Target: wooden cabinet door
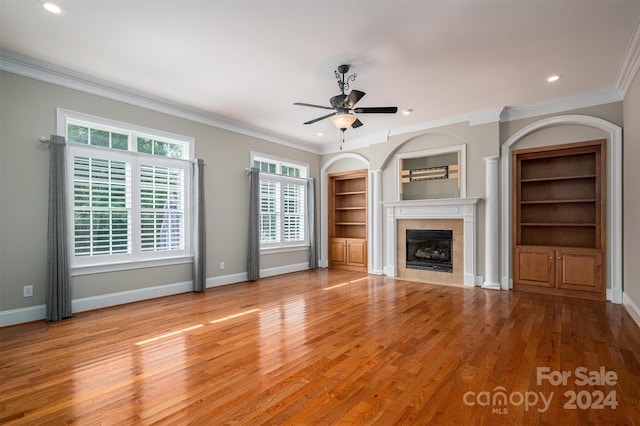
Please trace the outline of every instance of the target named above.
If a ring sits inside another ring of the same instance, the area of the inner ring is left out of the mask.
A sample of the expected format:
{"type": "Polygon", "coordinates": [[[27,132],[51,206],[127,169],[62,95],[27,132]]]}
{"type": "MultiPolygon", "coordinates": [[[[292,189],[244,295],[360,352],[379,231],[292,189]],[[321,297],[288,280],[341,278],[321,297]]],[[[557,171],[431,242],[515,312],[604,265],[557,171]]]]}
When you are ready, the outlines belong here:
{"type": "Polygon", "coordinates": [[[331,238],[329,242],[329,261],[330,265],[343,265],[347,263],[346,243],[346,239],[338,238],[331,238]]]}
{"type": "Polygon", "coordinates": [[[352,266],[367,267],[367,258],[366,254],[367,248],[366,240],[347,240],[347,265],[352,266]]]}
{"type": "Polygon", "coordinates": [[[514,264],[514,284],[518,283],[523,284],[550,288],[555,287],[555,250],[546,248],[516,247],[515,251],[516,257],[514,264]]]}
{"type": "Polygon", "coordinates": [[[603,292],[603,257],[601,251],[573,249],[556,249],[557,287],[562,289],[586,291],[597,293],[603,292]]]}

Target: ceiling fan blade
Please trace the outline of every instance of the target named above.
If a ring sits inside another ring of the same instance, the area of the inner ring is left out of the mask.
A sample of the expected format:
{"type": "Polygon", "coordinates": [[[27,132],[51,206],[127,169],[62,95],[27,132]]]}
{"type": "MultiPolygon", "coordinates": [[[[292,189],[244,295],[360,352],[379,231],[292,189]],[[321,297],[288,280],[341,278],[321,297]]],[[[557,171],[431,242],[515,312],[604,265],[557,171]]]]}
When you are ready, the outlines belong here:
{"type": "Polygon", "coordinates": [[[355,105],[365,94],[366,93],[361,91],[355,90],[351,90],[344,103],[346,108],[352,109],[355,105]]]}
{"type": "Polygon", "coordinates": [[[362,108],[357,108],[353,109],[354,114],[355,113],[396,113],[398,109],[397,107],[360,107],[362,108]]]}
{"type": "Polygon", "coordinates": [[[312,124],[319,121],[327,118],[336,114],[335,112],[309,121],[308,121],[302,124],[309,125],[307,124],[312,124]]]}
{"type": "Polygon", "coordinates": [[[296,102],[298,103],[294,103],[294,105],[311,107],[332,110],[333,108],[326,106],[316,105],[314,104],[304,103],[296,102]]]}
{"type": "Polygon", "coordinates": [[[350,126],[353,128],[357,128],[362,126],[364,124],[358,119],[357,118],[355,122],[354,120],[354,123],[350,126]]]}

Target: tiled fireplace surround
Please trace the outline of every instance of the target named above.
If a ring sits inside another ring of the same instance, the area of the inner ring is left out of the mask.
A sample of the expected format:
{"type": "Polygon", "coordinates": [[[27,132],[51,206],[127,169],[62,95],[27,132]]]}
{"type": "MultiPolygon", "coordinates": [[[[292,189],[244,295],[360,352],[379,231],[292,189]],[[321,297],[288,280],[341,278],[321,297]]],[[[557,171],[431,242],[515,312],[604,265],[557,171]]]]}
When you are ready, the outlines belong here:
{"type": "Polygon", "coordinates": [[[387,265],[383,268],[386,275],[415,280],[441,284],[475,286],[476,279],[476,205],[480,199],[474,198],[443,199],[383,202],[387,219],[386,234],[387,265]],[[406,229],[442,229],[453,230],[453,273],[406,269],[406,229]]]}

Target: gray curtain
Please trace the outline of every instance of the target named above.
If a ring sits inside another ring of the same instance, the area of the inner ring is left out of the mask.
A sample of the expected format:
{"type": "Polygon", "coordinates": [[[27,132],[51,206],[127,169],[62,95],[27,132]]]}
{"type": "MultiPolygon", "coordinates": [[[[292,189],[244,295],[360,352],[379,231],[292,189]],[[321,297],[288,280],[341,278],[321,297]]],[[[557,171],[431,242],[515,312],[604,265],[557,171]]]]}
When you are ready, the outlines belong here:
{"type": "Polygon", "coordinates": [[[193,277],[194,291],[203,293],[206,289],[206,235],[204,177],[204,159],[196,159],[193,168],[193,175],[194,189],[193,193],[194,201],[194,215],[193,238],[193,277]]]}
{"type": "Polygon", "coordinates": [[[70,284],[70,275],[67,228],[66,177],[66,145],[64,137],[52,135],[49,146],[50,152],[49,187],[48,226],[48,282],[46,298],[46,320],[51,321],[59,321],[72,316],[70,284]]]}
{"type": "Polygon", "coordinates": [[[307,181],[307,208],[309,228],[308,232],[309,234],[309,241],[310,245],[309,252],[309,268],[314,269],[318,267],[317,254],[316,227],[315,200],[315,178],[309,178],[307,181]]]}
{"type": "Polygon", "coordinates": [[[259,224],[260,195],[259,184],[260,179],[259,174],[259,169],[252,167],[249,172],[250,178],[249,222],[249,246],[247,260],[247,276],[250,281],[257,281],[260,277],[260,247],[259,224]]]}

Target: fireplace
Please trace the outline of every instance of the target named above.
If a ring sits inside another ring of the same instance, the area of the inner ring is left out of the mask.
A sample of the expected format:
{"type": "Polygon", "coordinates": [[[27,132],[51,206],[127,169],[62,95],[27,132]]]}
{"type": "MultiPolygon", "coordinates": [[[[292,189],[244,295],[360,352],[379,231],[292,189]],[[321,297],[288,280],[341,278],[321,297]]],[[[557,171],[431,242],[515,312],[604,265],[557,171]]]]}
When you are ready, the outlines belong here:
{"type": "Polygon", "coordinates": [[[414,269],[453,273],[453,255],[452,257],[453,234],[452,230],[406,229],[406,269],[414,269]]]}
{"type": "Polygon", "coordinates": [[[476,205],[480,199],[474,198],[457,198],[455,199],[409,200],[383,202],[387,215],[386,241],[387,255],[387,263],[384,268],[384,273],[389,276],[398,277],[410,280],[439,284],[473,286],[477,283],[480,277],[476,277],[476,253],[475,249],[476,221],[476,205]],[[453,273],[446,273],[435,271],[411,269],[406,267],[406,233],[408,229],[452,230],[453,237],[452,250],[453,273]]]}

